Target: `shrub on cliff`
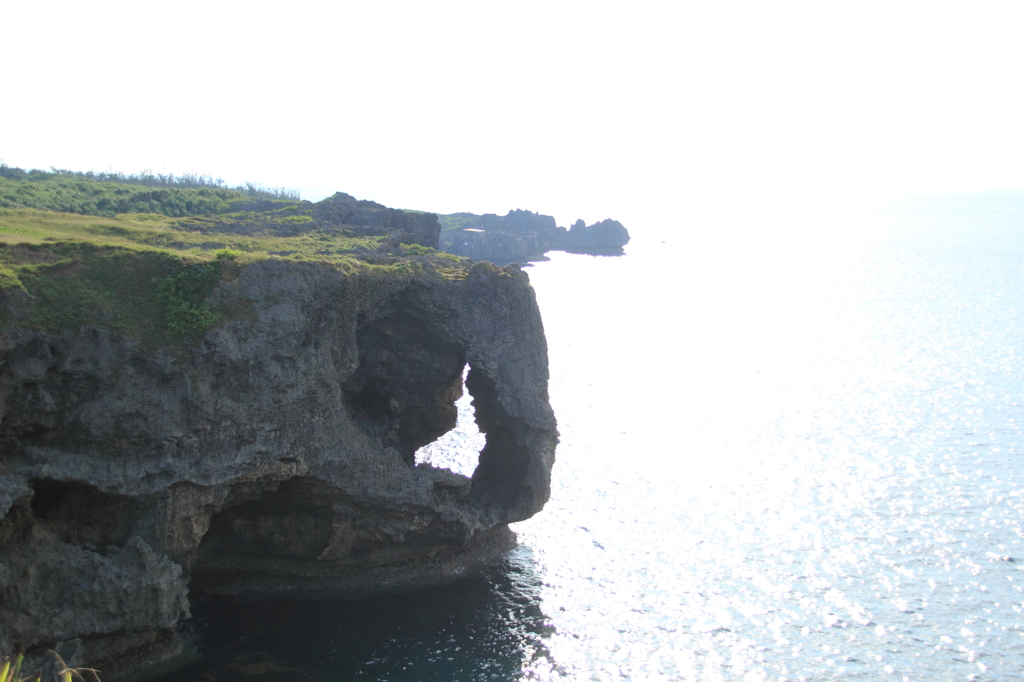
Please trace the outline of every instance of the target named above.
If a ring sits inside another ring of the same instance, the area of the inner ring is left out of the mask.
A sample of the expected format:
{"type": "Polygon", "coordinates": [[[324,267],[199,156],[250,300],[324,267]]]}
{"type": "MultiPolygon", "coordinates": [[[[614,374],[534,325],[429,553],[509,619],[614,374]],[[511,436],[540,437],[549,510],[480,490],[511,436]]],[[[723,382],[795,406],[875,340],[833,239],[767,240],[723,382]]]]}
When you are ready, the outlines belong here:
{"type": "Polygon", "coordinates": [[[208,307],[206,300],[220,281],[222,276],[222,266],[225,261],[234,259],[232,252],[225,250],[218,253],[214,263],[197,263],[186,266],[175,273],[156,281],[157,299],[165,305],[165,322],[168,332],[173,336],[182,336],[201,333],[215,325],[221,318],[208,307]]]}
{"type": "Polygon", "coordinates": [[[84,243],[57,243],[59,244],[0,246],[0,263],[6,265],[4,283],[8,289],[20,288],[25,294],[18,321],[20,325],[50,331],[73,329],[85,324],[109,327],[132,336],[154,340],[198,334],[215,325],[221,318],[207,306],[206,299],[221,280],[227,266],[236,256],[230,251],[221,251],[213,261],[177,256],[157,251],[141,251],[84,243]]]}
{"type": "Polygon", "coordinates": [[[192,174],[181,176],[168,175],[79,172],[54,169],[50,171],[26,170],[0,165],[0,207],[27,208],[84,214],[112,216],[119,213],[155,213],[175,217],[221,214],[258,206],[261,211],[299,202],[299,193],[282,189],[268,189],[253,183],[233,188],[226,187],[222,180],[214,180],[207,176],[192,174]]]}

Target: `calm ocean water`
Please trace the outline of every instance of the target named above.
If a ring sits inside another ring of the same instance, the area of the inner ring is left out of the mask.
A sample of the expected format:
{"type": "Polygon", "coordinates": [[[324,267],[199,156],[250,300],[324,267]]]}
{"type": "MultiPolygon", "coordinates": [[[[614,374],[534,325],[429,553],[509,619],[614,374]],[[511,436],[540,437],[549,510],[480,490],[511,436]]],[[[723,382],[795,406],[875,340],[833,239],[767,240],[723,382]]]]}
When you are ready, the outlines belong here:
{"type": "MultiPolygon", "coordinates": [[[[529,268],[545,322],[551,363],[551,398],[561,433],[550,504],[537,517],[516,526],[521,546],[499,566],[445,587],[358,601],[261,605],[201,604],[189,629],[205,659],[178,679],[369,680],[1017,680],[1024,674],[1024,204],[982,199],[763,225],[666,226],[658,239],[635,238],[622,258],[558,254],[529,268]]],[[[469,472],[481,442],[466,401],[458,429],[419,457],[469,472]]]]}

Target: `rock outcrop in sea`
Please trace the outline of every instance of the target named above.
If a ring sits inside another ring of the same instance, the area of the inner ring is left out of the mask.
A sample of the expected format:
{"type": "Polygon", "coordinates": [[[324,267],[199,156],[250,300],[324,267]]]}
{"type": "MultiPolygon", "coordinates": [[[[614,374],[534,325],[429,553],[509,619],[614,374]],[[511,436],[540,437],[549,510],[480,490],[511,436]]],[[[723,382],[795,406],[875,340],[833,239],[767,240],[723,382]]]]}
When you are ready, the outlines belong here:
{"type": "Polygon", "coordinates": [[[476,215],[469,212],[438,216],[442,224],[441,249],[457,255],[499,263],[519,262],[541,256],[546,252],[555,250],[604,255],[619,255],[630,239],[628,231],[619,221],[607,219],[588,226],[580,219],[569,229],[557,226],[554,217],[517,209],[504,216],[493,214],[476,215]]]}
{"type": "MultiPolygon", "coordinates": [[[[443,580],[512,546],[507,524],[530,517],[546,503],[558,432],[547,394],[547,354],[541,319],[527,276],[516,266],[473,265],[464,279],[447,279],[436,272],[382,268],[347,274],[321,263],[268,260],[243,266],[236,278],[222,281],[209,300],[212,308],[234,313],[196,340],[156,348],[96,325],[49,333],[17,325],[18,299],[3,301],[10,321],[0,331],[0,652],[56,648],[72,663],[102,668],[106,682],[181,649],[175,627],[189,615],[189,594],[254,596],[341,593],[356,595],[393,586],[443,580]],[[487,441],[471,479],[415,462],[415,451],[454,427],[466,366],[477,422],[487,441]]],[[[437,221],[375,211],[375,215],[405,223],[378,226],[423,236],[437,221]]],[[[359,209],[343,197],[323,211],[359,209]]]]}

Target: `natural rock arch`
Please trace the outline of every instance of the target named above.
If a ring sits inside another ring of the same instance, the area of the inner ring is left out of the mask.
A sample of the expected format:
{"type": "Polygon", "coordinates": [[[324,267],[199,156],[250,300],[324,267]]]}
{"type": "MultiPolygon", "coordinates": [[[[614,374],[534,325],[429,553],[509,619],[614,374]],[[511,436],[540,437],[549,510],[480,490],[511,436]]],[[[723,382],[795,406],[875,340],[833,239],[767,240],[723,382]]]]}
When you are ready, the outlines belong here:
{"type": "Polygon", "coordinates": [[[0,650],[56,645],[54,638],[83,641],[68,663],[107,664],[149,647],[149,659],[174,651],[173,625],[188,614],[187,591],[227,594],[367,591],[391,583],[440,580],[508,546],[507,523],[530,517],[547,501],[557,433],[547,397],[547,355],[540,317],[526,274],[479,263],[464,280],[447,280],[433,274],[366,273],[348,276],[322,265],[268,261],[248,266],[214,293],[214,304],[248,312],[207,332],[195,344],[153,349],[104,329],[91,327],[54,334],[8,327],[0,340],[0,530],[0,650]],[[414,450],[452,427],[462,368],[471,367],[467,382],[486,443],[472,478],[411,464],[414,450]],[[47,564],[46,591],[22,590],[42,556],[47,564]],[[139,590],[118,598],[124,584],[137,585],[139,590]]]}

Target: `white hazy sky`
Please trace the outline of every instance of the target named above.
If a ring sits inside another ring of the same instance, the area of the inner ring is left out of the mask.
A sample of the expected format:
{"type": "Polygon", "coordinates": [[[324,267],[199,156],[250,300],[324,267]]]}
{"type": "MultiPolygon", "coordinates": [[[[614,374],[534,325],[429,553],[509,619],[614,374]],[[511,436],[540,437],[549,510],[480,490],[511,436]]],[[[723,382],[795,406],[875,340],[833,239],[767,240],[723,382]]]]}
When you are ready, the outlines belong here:
{"type": "Polygon", "coordinates": [[[682,207],[748,205],[883,193],[958,190],[1024,190],[1024,2],[554,2],[171,2],[7,2],[2,5],[3,101],[0,107],[0,159],[12,166],[85,170],[201,172],[236,183],[247,180],[297,189],[314,201],[338,190],[393,206],[445,212],[498,212],[521,207],[557,216],[559,224],[614,217],[632,229],[652,227],[682,207]]]}

